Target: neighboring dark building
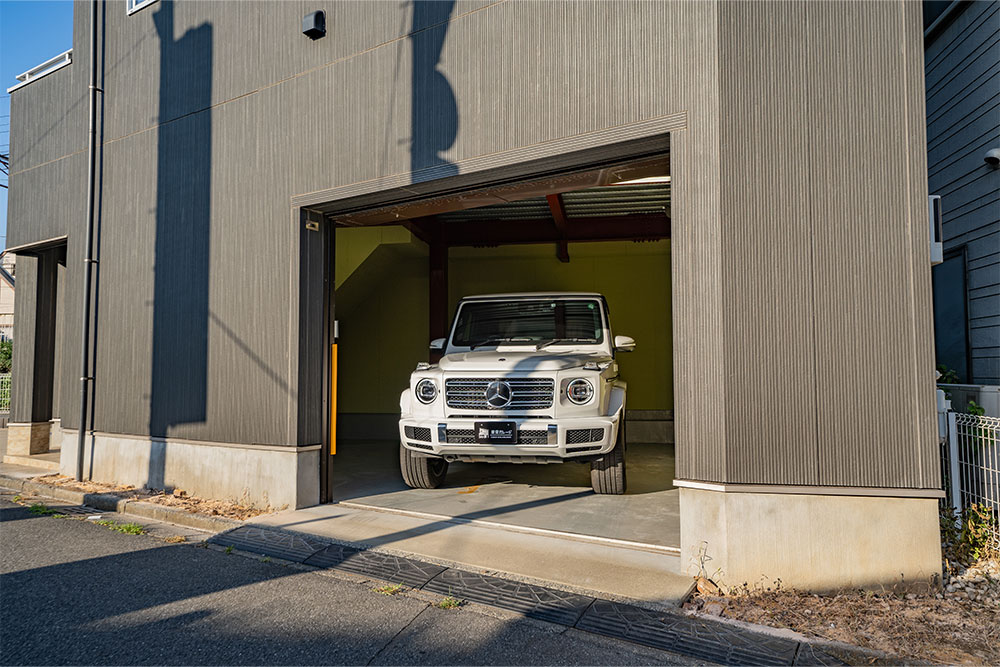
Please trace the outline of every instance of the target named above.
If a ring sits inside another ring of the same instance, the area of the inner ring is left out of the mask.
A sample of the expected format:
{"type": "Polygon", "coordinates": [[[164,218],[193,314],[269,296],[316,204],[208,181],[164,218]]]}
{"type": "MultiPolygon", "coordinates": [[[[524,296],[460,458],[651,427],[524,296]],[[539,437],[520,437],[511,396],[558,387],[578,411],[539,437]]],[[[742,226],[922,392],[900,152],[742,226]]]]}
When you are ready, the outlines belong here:
{"type": "MultiPolygon", "coordinates": [[[[681,565],[706,554],[729,583],[780,578],[786,585],[821,588],[926,580],[940,572],[937,500],[941,495],[936,433],[921,5],[911,2],[499,2],[245,3],[115,0],[99,4],[99,139],[92,385],[84,469],[93,478],[299,507],[330,500],[337,469],[332,398],[368,385],[331,386],[337,272],[347,262],[376,256],[393,289],[362,292],[359,302],[398,304],[377,314],[342,368],[374,377],[371,391],[394,392],[448,320],[450,248],[485,246],[478,257],[502,261],[497,245],[550,242],[546,280],[575,266],[574,241],[617,243],[614,261],[592,259],[583,290],[603,291],[631,274],[634,241],[659,242],[670,276],[652,285],[634,281],[610,304],[617,327],[629,318],[655,317],[660,338],[645,343],[671,392],[651,392],[650,411],[673,416],[676,442],[675,502],[652,519],[676,524],[681,565]],[[669,174],[669,218],[641,210],[642,188],[624,204],[599,196],[600,216],[572,193],[669,174]],[[341,230],[403,224],[402,251],[344,253],[341,230]],[[386,330],[409,338],[406,365],[386,364],[396,350],[377,345],[386,330]],[[301,34],[303,15],[324,9],[326,35],[315,40],[301,34]],[[527,201],[528,216],[503,208],[455,219],[458,210],[527,201]],[[566,213],[548,215],[540,198],[564,194],[566,213]],[[399,259],[416,255],[425,269],[408,274],[399,259]]],[[[76,471],[87,171],[88,11],[76,11],[72,64],[27,79],[11,96],[10,248],[18,255],[17,341],[9,451],[32,453],[59,443],[63,473],[76,471]]],[[[467,280],[534,276],[538,261],[515,261],[467,280]]]]}
{"type": "Polygon", "coordinates": [[[944,262],[934,268],[935,326],[937,362],[956,374],[958,384],[1000,385],[1000,2],[955,2],[925,2],[927,122],[929,193],[942,196],[944,262]],[[991,151],[997,153],[992,164],[986,159],[991,151]]]}

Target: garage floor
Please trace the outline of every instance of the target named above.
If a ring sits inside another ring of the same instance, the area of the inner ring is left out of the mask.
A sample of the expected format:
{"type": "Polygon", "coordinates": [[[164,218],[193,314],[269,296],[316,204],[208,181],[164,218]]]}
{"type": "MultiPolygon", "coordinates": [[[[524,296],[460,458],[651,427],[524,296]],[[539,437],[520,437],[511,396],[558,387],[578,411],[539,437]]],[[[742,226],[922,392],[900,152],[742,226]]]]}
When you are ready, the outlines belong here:
{"type": "Polygon", "coordinates": [[[640,548],[644,545],[657,550],[679,550],[679,491],[671,485],[674,475],[674,450],[672,445],[654,444],[629,444],[627,463],[628,493],[623,496],[603,496],[594,494],[590,487],[589,464],[518,465],[512,464],[451,464],[445,486],[431,490],[410,489],[402,483],[398,465],[398,443],[394,441],[350,441],[339,443],[334,463],[334,501],[357,507],[396,512],[413,516],[431,516],[491,523],[629,542],[640,548]]]}

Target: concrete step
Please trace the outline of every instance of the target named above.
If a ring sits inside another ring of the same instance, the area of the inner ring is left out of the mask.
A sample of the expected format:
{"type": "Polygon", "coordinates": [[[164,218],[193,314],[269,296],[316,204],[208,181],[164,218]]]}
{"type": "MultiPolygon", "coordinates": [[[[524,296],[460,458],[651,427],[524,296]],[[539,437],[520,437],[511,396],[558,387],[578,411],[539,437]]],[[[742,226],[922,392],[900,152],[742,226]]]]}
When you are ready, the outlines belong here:
{"type": "Polygon", "coordinates": [[[53,451],[49,453],[25,456],[5,454],[2,463],[35,468],[47,472],[59,472],[60,464],[57,451],[53,457],[53,451]]]}
{"type": "Polygon", "coordinates": [[[363,546],[446,566],[454,566],[550,586],[576,593],[595,595],[608,599],[639,601],[655,606],[672,607],[679,605],[692,589],[694,579],[681,573],[680,556],[545,535],[515,532],[469,523],[457,523],[364,509],[337,504],[330,504],[256,517],[250,524],[280,528],[345,543],[363,546]]]}

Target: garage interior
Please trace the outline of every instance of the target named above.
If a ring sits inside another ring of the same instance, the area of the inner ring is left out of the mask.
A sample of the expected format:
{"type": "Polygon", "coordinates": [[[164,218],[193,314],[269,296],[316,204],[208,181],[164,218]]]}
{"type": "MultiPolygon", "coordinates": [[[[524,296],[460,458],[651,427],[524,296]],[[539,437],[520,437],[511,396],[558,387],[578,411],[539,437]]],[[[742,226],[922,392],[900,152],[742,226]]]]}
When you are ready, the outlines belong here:
{"type": "Polygon", "coordinates": [[[638,161],[556,175],[548,178],[406,205],[331,215],[336,226],[334,279],[337,328],[336,455],[331,458],[330,500],[342,507],[394,513],[405,516],[556,535],[676,555],[680,546],[678,492],[674,487],[673,400],[670,283],[670,182],[668,157],[661,155],[638,161]],[[625,496],[600,496],[590,490],[589,465],[574,463],[540,465],[452,463],[441,489],[409,489],[401,479],[398,460],[398,398],[417,362],[429,360],[429,340],[445,336],[459,298],[474,294],[553,291],[601,292],[608,300],[613,332],[637,339],[636,352],[618,355],[622,376],[628,383],[628,490],[625,496]]]}

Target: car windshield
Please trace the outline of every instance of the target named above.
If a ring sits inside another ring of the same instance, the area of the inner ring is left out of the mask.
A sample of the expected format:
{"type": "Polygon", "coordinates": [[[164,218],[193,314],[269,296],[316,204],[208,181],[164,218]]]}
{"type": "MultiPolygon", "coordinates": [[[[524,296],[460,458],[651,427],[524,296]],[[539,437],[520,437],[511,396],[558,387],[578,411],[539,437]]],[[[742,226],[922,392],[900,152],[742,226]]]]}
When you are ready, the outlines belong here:
{"type": "Polygon", "coordinates": [[[474,347],[486,345],[513,344],[533,345],[539,348],[554,344],[569,343],[599,344],[604,340],[600,301],[593,299],[574,300],[524,300],[469,302],[463,303],[460,308],[451,345],[458,347],[474,347]]]}

